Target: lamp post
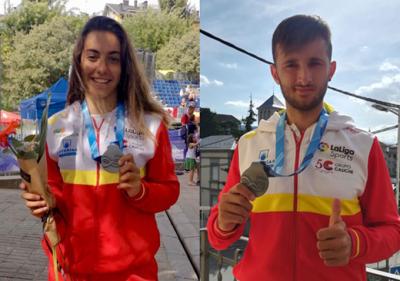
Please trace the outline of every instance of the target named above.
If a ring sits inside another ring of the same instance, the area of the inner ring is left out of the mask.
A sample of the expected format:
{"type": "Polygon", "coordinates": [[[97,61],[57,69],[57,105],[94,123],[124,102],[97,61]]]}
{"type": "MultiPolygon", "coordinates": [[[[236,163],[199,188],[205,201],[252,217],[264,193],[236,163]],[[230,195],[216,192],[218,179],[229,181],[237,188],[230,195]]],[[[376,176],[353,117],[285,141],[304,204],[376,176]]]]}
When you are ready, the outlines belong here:
{"type": "Polygon", "coordinates": [[[399,207],[399,199],[400,179],[400,108],[390,107],[384,105],[376,104],[372,104],[372,106],[376,109],[381,111],[390,112],[394,114],[398,117],[397,132],[397,148],[396,167],[396,201],[398,209],[399,207]]]}

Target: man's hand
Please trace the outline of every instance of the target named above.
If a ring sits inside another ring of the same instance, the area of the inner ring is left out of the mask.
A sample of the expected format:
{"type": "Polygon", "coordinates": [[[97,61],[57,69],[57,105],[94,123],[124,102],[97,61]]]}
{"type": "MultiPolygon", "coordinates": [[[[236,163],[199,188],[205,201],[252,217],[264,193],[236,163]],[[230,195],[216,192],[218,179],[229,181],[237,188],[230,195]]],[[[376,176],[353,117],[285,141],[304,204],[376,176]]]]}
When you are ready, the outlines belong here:
{"type": "Polygon", "coordinates": [[[219,206],[218,218],[217,222],[220,229],[228,232],[234,229],[236,225],[241,224],[245,222],[249,216],[252,209],[252,204],[249,202],[255,199],[255,196],[245,185],[238,183],[227,192],[222,194],[220,199],[219,206]]]}
{"type": "Polygon", "coordinates": [[[118,188],[126,191],[127,194],[131,197],[133,197],[139,193],[141,189],[140,172],[139,168],[135,164],[132,154],[127,154],[122,156],[119,162],[120,167],[119,172],[120,175],[118,188]]]}
{"type": "Polygon", "coordinates": [[[351,239],[349,234],[348,234],[345,222],[342,219],[340,215],[341,209],[341,203],[339,199],[334,199],[332,206],[332,214],[331,214],[328,227],[320,229],[317,233],[317,240],[318,238],[317,246],[319,253],[320,257],[324,260],[325,265],[330,266],[343,266],[348,264],[350,259],[351,251],[351,239]]]}
{"type": "Polygon", "coordinates": [[[44,199],[39,195],[33,193],[29,193],[27,190],[27,186],[23,181],[19,186],[23,191],[21,195],[21,198],[25,200],[25,203],[26,207],[30,209],[32,215],[36,217],[40,218],[44,215],[49,211],[49,207],[44,199]]]}

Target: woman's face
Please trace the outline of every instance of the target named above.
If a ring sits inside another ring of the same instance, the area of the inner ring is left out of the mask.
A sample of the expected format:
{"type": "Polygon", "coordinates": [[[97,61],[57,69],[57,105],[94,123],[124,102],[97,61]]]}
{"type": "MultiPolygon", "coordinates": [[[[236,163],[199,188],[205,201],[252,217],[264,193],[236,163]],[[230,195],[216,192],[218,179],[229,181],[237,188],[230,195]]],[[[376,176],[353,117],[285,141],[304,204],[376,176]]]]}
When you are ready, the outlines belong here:
{"type": "Polygon", "coordinates": [[[113,33],[105,31],[92,31],[86,36],[80,62],[83,80],[86,90],[85,94],[97,99],[112,99],[117,97],[117,89],[121,73],[121,53],[119,40],[113,33]]]}

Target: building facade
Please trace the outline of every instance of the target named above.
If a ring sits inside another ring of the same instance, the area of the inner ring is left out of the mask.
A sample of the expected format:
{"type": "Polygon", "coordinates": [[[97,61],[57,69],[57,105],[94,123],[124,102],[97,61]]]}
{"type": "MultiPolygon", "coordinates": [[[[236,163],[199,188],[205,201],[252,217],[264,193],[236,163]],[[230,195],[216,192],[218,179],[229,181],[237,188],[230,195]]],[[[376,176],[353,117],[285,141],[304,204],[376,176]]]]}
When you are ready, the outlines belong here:
{"type": "Polygon", "coordinates": [[[257,108],[258,112],[258,124],[262,119],[266,120],[271,117],[273,113],[280,110],[285,108],[284,104],[274,95],[273,95],[267,99],[262,105],[257,108]]]}

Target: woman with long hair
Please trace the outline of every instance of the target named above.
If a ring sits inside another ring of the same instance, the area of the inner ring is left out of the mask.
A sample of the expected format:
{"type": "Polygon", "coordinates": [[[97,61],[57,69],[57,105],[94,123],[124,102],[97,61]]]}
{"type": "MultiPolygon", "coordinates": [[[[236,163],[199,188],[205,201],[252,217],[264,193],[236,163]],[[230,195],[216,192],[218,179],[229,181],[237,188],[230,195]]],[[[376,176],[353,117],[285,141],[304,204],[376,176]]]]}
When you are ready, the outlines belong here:
{"type": "Polygon", "coordinates": [[[179,183],[175,174],[168,133],[168,116],[161,106],[152,98],[148,84],[126,33],[119,23],[107,17],[98,16],[89,20],[84,27],[76,43],[73,54],[66,109],[49,118],[46,153],[47,159],[48,185],[56,201],[56,207],[52,210],[41,197],[25,191],[22,195],[33,215],[41,217],[50,211],[54,214],[60,240],[55,254],[48,250],[46,236],[42,243],[50,262],[55,257],[58,265],[56,270],[49,262],[49,281],[64,277],[71,280],[157,280],[157,267],[155,255],[161,243],[154,213],[165,210],[175,203],[179,194],[179,183]]]}

